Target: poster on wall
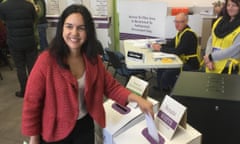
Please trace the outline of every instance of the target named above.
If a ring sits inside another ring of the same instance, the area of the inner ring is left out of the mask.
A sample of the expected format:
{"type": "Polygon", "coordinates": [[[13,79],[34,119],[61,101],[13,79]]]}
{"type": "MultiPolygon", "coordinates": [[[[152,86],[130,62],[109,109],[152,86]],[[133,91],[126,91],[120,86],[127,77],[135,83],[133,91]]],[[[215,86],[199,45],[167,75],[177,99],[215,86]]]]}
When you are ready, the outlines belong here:
{"type": "Polygon", "coordinates": [[[74,4],[82,4],[82,0],[67,0],[67,4],[68,6],[74,4]]]}
{"type": "Polygon", "coordinates": [[[108,5],[107,4],[107,0],[92,0],[90,1],[91,5],[90,3],[92,10],[92,14],[96,16],[107,16],[107,9],[108,5]]]}
{"type": "Polygon", "coordinates": [[[59,0],[46,0],[46,5],[47,5],[46,9],[48,9],[46,11],[47,15],[56,16],[58,16],[60,13],[60,9],[59,0]]]}
{"type": "Polygon", "coordinates": [[[59,16],[66,7],[72,4],[82,4],[82,0],[46,0],[47,10],[47,15],[50,16],[59,16]]]}
{"type": "Polygon", "coordinates": [[[135,0],[131,1],[127,0],[118,0],[117,7],[118,12],[119,16],[119,24],[120,40],[129,39],[150,38],[163,38],[165,35],[165,21],[167,14],[167,3],[158,1],[157,0],[149,2],[150,1],[135,0]]]}

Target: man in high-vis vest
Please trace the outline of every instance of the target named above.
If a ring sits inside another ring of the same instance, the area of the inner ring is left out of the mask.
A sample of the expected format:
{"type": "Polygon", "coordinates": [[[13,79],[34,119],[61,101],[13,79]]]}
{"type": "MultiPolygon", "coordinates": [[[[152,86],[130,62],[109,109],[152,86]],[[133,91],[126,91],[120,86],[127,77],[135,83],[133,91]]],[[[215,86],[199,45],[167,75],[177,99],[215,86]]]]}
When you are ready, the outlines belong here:
{"type": "Polygon", "coordinates": [[[235,1],[227,0],[227,2],[223,8],[223,11],[225,11],[222,16],[217,19],[213,25],[212,29],[212,33],[208,41],[206,51],[206,55],[204,56],[204,60],[206,67],[206,72],[209,73],[219,73],[217,74],[226,73],[230,74],[233,73],[238,73],[239,71],[240,55],[240,21],[240,1],[235,1]]]}
{"type": "Polygon", "coordinates": [[[175,23],[176,30],[178,31],[176,36],[172,39],[167,41],[168,42],[164,45],[154,44],[152,46],[155,51],[159,51],[168,53],[172,53],[178,55],[184,63],[182,68],[178,68],[160,69],[157,70],[157,84],[158,84],[156,88],[163,91],[163,93],[167,93],[166,94],[170,93],[170,92],[174,85],[177,79],[177,77],[181,71],[181,69],[183,70],[190,71],[194,71],[199,69],[199,65],[198,46],[198,40],[197,35],[193,31],[188,25],[188,17],[185,13],[180,13],[175,16],[174,24],[175,23]]]}

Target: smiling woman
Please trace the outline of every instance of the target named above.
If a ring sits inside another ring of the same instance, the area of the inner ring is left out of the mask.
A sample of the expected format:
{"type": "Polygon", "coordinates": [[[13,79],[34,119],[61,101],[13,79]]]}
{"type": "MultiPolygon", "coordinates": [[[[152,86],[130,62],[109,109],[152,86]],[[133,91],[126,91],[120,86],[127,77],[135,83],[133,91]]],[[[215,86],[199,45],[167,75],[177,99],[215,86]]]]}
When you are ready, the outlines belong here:
{"type": "Polygon", "coordinates": [[[63,35],[62,33],[63,38],[68,46],[70,50],[70,56],[80,54],[80,51],[82,46],[85,42],[87,38],[86,33],[86,29],[82,15],[81,15],[77,13],[72,13],[74,14],[69,15],[66,19],[64,23],[63,30],[63,35]]]}
{"type": "Polygon", "coordinates": [[[105,96],[114,100],[121,105],[125,105],[130,101],[137,102],[142,111],[153,115],[152,103],[132,93],[113,78],[111,74],[106,69],[98,52],[99,43],[96,37],[96,32],[92,16],[86,7],[82,5],[71,5],[65,9],[59,19],[56,34],[50,45],[49,49],[41,53],[36,62],[28,80],[23,106],[22,127],[22,133],[30,137],[30,144],[71,144],[75,143],[94,144],[94,120],[100,127],[105,127],[105,114],[103,104],[105,96]],[[34,84],[37,80],[38,84],[34,84]]]}

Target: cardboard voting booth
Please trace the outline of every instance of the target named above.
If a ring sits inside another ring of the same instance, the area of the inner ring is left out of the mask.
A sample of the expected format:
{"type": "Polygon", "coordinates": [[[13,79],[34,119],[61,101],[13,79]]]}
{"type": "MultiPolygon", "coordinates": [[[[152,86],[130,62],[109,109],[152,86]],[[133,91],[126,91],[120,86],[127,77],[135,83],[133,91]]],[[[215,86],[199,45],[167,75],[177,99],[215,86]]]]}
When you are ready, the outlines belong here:
{"type": "MultiPolygon", "coordinates": [[[[103,139],[103,143],[106,144],[114,144],[113,138],[117,136],[138,123],[144,119],[144,115],[143,113],[137,105],[136,103],[130,103],[126,106],[122,106],[111,100],[107,100],[104,104],[104,106],[106,114],[106,126],[102,131],[103,139]]],[[[146,98],[146,93],[148,85],[148,82],[145,81],[138,78],[134,76],[132,76],[126,86],[126,88],[127,88],[138,95],[143,97],[146,98]]],[[[153,108],[156,113],[159,107],[159,102],[151,98],[147,98],[149,101],[153,103],[154,108],[153,108]]]]}
{"type": "MultiPolygon", "coordinates": [[[[139,107],[136,107],[130,104],[125,107],[120,106],[113,101],[112,100],[108,100],[104,103],[104,107],[106,112],[106,127],[102,130],[103,136],[103,143],[106,144],[114,144],[114,137],[118,136],[119,135],[143,120],[144,120],[144,115],[140,109],[139,107]],[[122,112],[122,109],[125,109],[124,112],[122,112]]],[[[159,106],[159,102],[151,98],[148,98],[148,100],[152,102],[154,106],[154,111],[156,112],[159,106]]]]}
{"type": "Polygon", "coordinates": [[[200,144],[201,142],[201,133],[200,133],[188,124],[186,122],[186,107],[176,101],[170,97],[166,95],[161,105],[159,110],[156,114],[155,121],[150,117],[146,115],[144,120],[143,120],[117,136],[114,139],[115,144],[137,143],[138,144],[200,144]],[[127,137],[131,137],[131,139],[126,139],[127,137]]]}

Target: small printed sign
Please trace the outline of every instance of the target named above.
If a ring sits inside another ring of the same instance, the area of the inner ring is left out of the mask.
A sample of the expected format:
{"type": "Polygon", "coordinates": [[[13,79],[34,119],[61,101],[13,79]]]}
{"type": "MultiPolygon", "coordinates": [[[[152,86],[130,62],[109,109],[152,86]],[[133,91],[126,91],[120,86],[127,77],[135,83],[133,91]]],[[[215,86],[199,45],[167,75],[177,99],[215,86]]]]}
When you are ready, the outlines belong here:
{"type": "Polygon", "coordinates": [[[163,135],[170,140],[173,136],[179,124],[183,125],[184,128],[186,124],[186,107],[172,98],[170,96],[166,95],[161,105],[158,113],[157,114],[156,120],[158,129],[162,135],[163,135]]]}
{"type": "Polygon", "coordinates": [[[131,76],[130,79],[127,84],[126,87],[128,89],[134,93],[140,96],[146,97],[145,94],[145,92],[147,88],[149,83],[148,82],[141,79],[135,76],[131,76]]]}
{"type": "Polygon", "coordinates": [[[136,52],[130,51],[128,51],[127,54],[127,58],[130,60],[139,61],[140,62],[144,62],[144,55],[145,54],[136,52]]]}
{"type": "MultiPolygon", "coordinates": [[[[126,87],[128,89],[133,93],[136,93],[134,94],[144,97],[142,98],[147,98],[148,88],[148,84],[149,84],[148,82],[141,79],[135,76],[131,76],[130,79],[127,84],[126,87]]],[[[137,103],[135,102],[130,102],[129,105],[131,105],[133,107],[137,107],[137,103]]]]}

